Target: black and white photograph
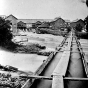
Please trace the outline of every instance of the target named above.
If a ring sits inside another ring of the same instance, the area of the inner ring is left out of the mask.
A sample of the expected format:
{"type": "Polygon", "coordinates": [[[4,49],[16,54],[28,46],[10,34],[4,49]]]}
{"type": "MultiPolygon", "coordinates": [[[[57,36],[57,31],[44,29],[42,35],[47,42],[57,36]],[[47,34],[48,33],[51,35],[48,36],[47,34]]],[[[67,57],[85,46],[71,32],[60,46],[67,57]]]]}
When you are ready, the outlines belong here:
{"type": "Polygon", "coordinates": [[[88,88],[88,0],[0,0],[0,88],[88,88]]]}

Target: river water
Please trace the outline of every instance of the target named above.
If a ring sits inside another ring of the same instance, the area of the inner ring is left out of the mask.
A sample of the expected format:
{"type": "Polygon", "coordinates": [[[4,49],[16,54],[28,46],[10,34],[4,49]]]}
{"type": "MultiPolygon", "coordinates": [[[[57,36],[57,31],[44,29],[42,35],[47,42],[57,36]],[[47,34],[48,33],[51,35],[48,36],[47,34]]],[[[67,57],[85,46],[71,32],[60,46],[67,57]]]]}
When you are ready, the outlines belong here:
{"type": "MultiPolygon", "coordinates": [[[[47,59],[47,56],[43,56],[35,54],[25,54],[21,53],[23,54],[19,53],[14,53],[8,52],[4,50],[1,50],[0,48],[0,64],[6,66],[4,65],[8,65],[16,67],[20,70],[28,72],[30,71],[35,72],[38,68],[38,67],[44,62],[42,61],[47,59]]],[[[45,45],[46,47],[45,51],[54,51],[56,46],[58,46],[61,42],[63,39],[64,38],[60,36],[56,36],[48,34],[37,34],[30,33],[26,34],[26,36],[16,36],[15,39],[17,41],[21,41],[23,39],[28,39],[27,43],[26,41],[25,44],[36,43],[40,44],[41,45],[45,45]]]]}
{"type": "Polygon", "coordinates": [[[39,66],[43,63],[43,60],[47,59],[47,56],[42,56],[34,54],[22,54],[16,53],[18,54],[9,52],[2,50],[0,50],[0,64],[6,66],[4,65],[8,65],[16,67],[20,70],[28,72],[29,71],[35,72],[39,66]]]}

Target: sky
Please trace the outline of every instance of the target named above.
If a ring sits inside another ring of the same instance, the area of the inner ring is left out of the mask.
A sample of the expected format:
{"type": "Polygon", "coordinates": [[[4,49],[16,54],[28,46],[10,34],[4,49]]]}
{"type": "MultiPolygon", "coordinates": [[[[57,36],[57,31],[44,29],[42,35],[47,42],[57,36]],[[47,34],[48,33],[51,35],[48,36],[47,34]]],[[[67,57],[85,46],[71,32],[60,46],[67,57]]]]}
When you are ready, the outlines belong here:
{"type": "Polygon", "coordinates": [[[79,18],[84,19],[88,14],[88,9],[86,5],[87,4],[82,3],[81,0],[0,0],[0,15],[4,15],[8,16],[8,15],[12,14],[19,19],[53,19],[57,17],[60,17],[64,19],[73,20],[78,19],[76,18],[81,19],[79,18]]]}

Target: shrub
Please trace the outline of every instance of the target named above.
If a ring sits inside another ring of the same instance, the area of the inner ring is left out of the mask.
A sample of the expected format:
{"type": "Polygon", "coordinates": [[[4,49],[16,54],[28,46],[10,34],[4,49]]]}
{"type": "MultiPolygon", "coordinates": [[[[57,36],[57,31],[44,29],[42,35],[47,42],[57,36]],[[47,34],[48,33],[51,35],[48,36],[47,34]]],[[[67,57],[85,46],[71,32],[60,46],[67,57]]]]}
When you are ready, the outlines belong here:
{"type": "Polygon", "coordinates": [[[12,34],[10,30],[11,27],[9,26],[11,25],[10,21],[4,19],[0,17],[0,45],[6,45],[10,40],[11,42],[12,36],[12,34]]]}

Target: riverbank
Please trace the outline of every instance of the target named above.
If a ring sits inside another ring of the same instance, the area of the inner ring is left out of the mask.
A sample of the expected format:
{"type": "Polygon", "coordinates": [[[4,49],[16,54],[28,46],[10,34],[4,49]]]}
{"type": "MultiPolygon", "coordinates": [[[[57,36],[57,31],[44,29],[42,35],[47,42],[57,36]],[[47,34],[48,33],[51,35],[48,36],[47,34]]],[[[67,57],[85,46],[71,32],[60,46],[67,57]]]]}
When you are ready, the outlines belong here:
{"type": "MultiPolygon", "coordinates": [[[[21,53],[32,54],[36,54],[46,56],[50,56],[48,55],[52,52],[41,52],[41,50],[45,50],[46,48],[46,47],[38,44],[32,43],[24,45],[15,43],[11,41],[9,42],[8,42],[4,44],[0,45],[0,49],[1,48],[4,50],[15,53],[21,53]]],[[[25,42],[24,41],[24,43],[25,43],[25,42]]]]}
{"type": "Polygon", "coordinates": [[[10,42],[3,47],[5,48],[1,47],[3,49],[0,49],[0,64],[3,65],[8,65],[18,68],[18,69],[23,71],[28,72],[30,71],[35,72],[43,62],[45,60],[48,58],[49,54],[48,55],[44,55],[46,51],[47,52],[49,52],[50,53],[55,51],[56,46],[58,46],[61,42],[63,39],[63,37],[61,36],[57,36],[45,34],[41,35],[43,34],[24,33],[22,36],[22,34],[19,36],[15,36],[12,41],[14,42],[10,42]],[[19,43],[16,43],[20,41],[23,41],[23,44],[17,44],[19,43]],[[23,40],[25,40],[27,39],[29,40],[24,42],[23,40]],[[47,48],[42,47],[44,46],[47,48]],[[14,40],[15,38],[15,42],[14,40]],[[34,50],[34,54],[33,52],[34,50]],[[23,36],[24,35],[26,36],[23,36]]]}
{"type": "Polygon", "coordinates": [[[34,45],[38,47],[39,49],[40,47],[38,54],[44,53],[45,51],[45,53],[49,52],[49,54],[51,50],[51,52],[54,51],[55,51],[55,49],[61,42],[64,38],[65,37],[60,36],[56,36],[49,34],[39,34],[28,32],[20,32],[19,35],[15,36],[12,41],[18,44],[26,46],[25,45],[28,47],[31,45],[34,45]]]}
{"type": "Polygon", "coordinates": [[[62,40],[64,38],[61,36],[56,36],[49,34],[38,34],[25,32],[23,33],[18,33],[20,34],[16,36],[14,37],[13,37],[12,41],[5,43],[7,44],[2,44],[2,46],[1,47],[5,50],[10,51],[16,53],[21,53],[30,54],[34,54],[46,56],[49,56],[51,52],[55,51],[56,45],[57,47],[62,40]]]}
{"type": "Polygon", "coordinates": [[[39,66],[44,62],[42,61],[47,59],[47,56],[45,56],[34,54],[29,54],[17,53],[9,52],[4,50],[0,50],[0,64],[4,66],[8,65],[18,68],[18,70],[25,71],[25,72],[29,72],[30,71],[35,72],[39,66]]]}

